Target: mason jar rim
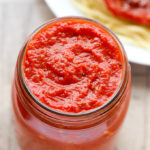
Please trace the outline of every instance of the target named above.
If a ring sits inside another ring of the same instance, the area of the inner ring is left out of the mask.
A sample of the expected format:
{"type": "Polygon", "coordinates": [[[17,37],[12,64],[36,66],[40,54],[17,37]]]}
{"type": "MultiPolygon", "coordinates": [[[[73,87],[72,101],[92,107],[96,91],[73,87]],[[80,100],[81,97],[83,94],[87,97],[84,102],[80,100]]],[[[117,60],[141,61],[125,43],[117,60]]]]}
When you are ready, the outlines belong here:
{"type": "MultiPolygon", "coordinates": [[[[128,78],[128,63],[125,51],[123,46],[117,36],[109,29],[102,24],[94,20],[84,17],[77,17],[67,16],[69,17],[65,17],[55,18],[50,20],[43,24],[34,31],[31,34],[27,39],[26,42],[25,42],[21,52],[19,58],[18,58],[21,63],[18,63],[17,67],[18,73],[21,76],[18,76],[19,80],[19,82],[22,82],[25,90],[31,99],[39,106],[45,110],[51,113],[53,113],[57,115],[69,117],[79,117],[86,116],[91,114],[96,113],[100,111],[105,109],[107,110],[101,113],[103,114],[111,109],[107,109],[106,108],[112,104],[114,102],[115,102],[114,107],[119,100],[118,96],[120,95],[120,98],[127,84],[128,78]],[[123,71],[122,78],[121,82],[119,86],[115,92],[108,101],[104,104],[96,108],[83,112],[76,113],[72,113],[60,111],[54,109],[49,107],[38,100],[30,90],[27,85],[25,81],[23,70],[23,61],[25,52],[28,45],[28,44],[37,33],[43,28],[53,23],[56,23],[64,20],[81,20],[94,23],[96,25],[105,30],[117,43],[120,49],[123,62],[123,71]],[[116,99],[116,103],[115,101],[116,99]]],[[[113,107],[114,106],[110,107],[113,108],[113,107]]]]}

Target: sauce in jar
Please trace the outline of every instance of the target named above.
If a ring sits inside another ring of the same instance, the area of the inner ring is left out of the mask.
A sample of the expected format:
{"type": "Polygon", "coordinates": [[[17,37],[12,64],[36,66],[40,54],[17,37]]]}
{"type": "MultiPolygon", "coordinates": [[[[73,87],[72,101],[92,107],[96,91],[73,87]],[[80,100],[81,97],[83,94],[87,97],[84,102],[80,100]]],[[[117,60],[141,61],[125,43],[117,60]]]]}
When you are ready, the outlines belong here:
{"type": "Polygon", "coordinates": [[[36,97],[40,101],[44,104],[51,108],[56,109],[60,111],[70,112],[75,113],[84,112],[100,106],[109,101],[111,96],[115,93],[117,89],[120,85],[123,71],[122,58],[119,45],[117,43],[114,38],[101,28],[92,23],[86,21],[76,20],[62,20],[64,21],[57,22],[45,27],[36,34],[28,44],[26,48],[24,59],[24,72],[26,83],[30,90],[36,97]]]}
{"type": "Polygon", "coordinates": [[[49,150],[113,150],[114,148],[116,136],[123,121],[127,110],[130,97],[130,70],[125,53],[118,39],[106,28],[100,24],[89,19],[74,17],[67,17],[55,19],[43,25],[29,37],[18,58],[14,80],[12,91],[12,96],[14,112],[16,133],[20,145],[23,150],[40,150],[42,149],[49,150]]]}

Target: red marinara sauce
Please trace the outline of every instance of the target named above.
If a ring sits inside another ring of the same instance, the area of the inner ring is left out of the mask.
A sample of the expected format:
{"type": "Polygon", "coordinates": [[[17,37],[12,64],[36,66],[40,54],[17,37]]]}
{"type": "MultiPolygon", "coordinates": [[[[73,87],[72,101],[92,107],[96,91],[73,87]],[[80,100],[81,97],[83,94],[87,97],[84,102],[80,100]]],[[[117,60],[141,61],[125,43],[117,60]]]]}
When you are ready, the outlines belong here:
{"type": "Polygon", "coordinates": [[[126,114],[130,98],[131,90],[131,73],[127,58],[123,48],[119,41],[111,31],[99,23],[85,18],[73,17],[66,17],[64,18],[58,18],[51,20],[39,28],[29,36],[19,54],[14,77],[14,81],[12,85],[12,100],[14,116],[14,125],[18,142],[22,150],[114,150],[117,136],[126,114]]]}
{"type": "Polygon", "coordinates": [[[103,0],[105,1],[108,8],[115,16],[125,19],[130,20],[130,21],[145,25],[150,25],[150,0],[103,0]]]}
{"type": "Polygon", "coordinates": [[[122,68],[122,58],[120,48],[114,38],[110,35],[104,30],[100,28],[96,25],[82,20],[66,20],[60,22],[49,25],[44,28],[37,33],[28,44],[25,54],[24,59],[23,67],[25,79],[26,83],[30,90],[36,97],[41,102],[49,107],[60,111],[76,113],[83,112],[96,108],[102,105],[107,102],[110,98],[116,91],[120,85],[123,72],[122,68]]]}

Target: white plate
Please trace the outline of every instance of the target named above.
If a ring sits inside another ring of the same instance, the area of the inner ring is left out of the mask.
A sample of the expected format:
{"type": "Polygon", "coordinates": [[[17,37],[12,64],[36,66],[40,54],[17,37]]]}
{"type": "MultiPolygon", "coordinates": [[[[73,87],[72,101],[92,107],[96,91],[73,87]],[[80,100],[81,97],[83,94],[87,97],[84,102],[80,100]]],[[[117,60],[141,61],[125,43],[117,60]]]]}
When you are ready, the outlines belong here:
{"type": "MultiPolygon", "coordinates": [[[[73,16],[85,16],[80,12],[71,4],[70,0],[45,0],[48,5],[56,16],[56,17],[73,16]]],[[[128,57],[129,61],[135,63],[139,64],[144,65],[150,66],[150,51],[145,49],[140,48],[136,46],[128,44],[123,41],[122,42],[128,57]]]]}

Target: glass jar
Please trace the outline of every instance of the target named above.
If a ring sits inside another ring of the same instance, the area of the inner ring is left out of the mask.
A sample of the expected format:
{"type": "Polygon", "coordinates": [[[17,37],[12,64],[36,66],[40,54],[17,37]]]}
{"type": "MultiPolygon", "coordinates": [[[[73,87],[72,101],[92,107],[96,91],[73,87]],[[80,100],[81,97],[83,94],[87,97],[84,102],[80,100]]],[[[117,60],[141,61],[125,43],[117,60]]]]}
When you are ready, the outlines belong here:
{"type": "Polygon", "coordinates": [[[89,19],[84,18],[72,17],[66,17],[64,18],[60,18],[54,19],[50,21],[43,25],[34,32],[29,37],[22,48],[18,57],[12,88],[12,99],[14,115],[14,120],[16,135],[20,146],[22,150],[114,150],[115,145],[118,132],[121,126],[126,114],[130,98],[131,92],[131,72],[126,55],[122,46],[118,39],[110,30],[106,28],[101,24],[89,19]],[[122,80],[120,86],[117,91],[109,101],[103,105],[93,110],[82,113],[73,114],[60,112],[49,108],[37,100],[34,96],[29,90],[26,84],[24,79],[22,66],[24,54],[27,45],[34,35],[44,27],[52,23],[60,20],[69,19],[78,19],[85,20],[93,22],[113,36],[116,41],[120,47],[123,59],[123,75],[122,80]]]}

